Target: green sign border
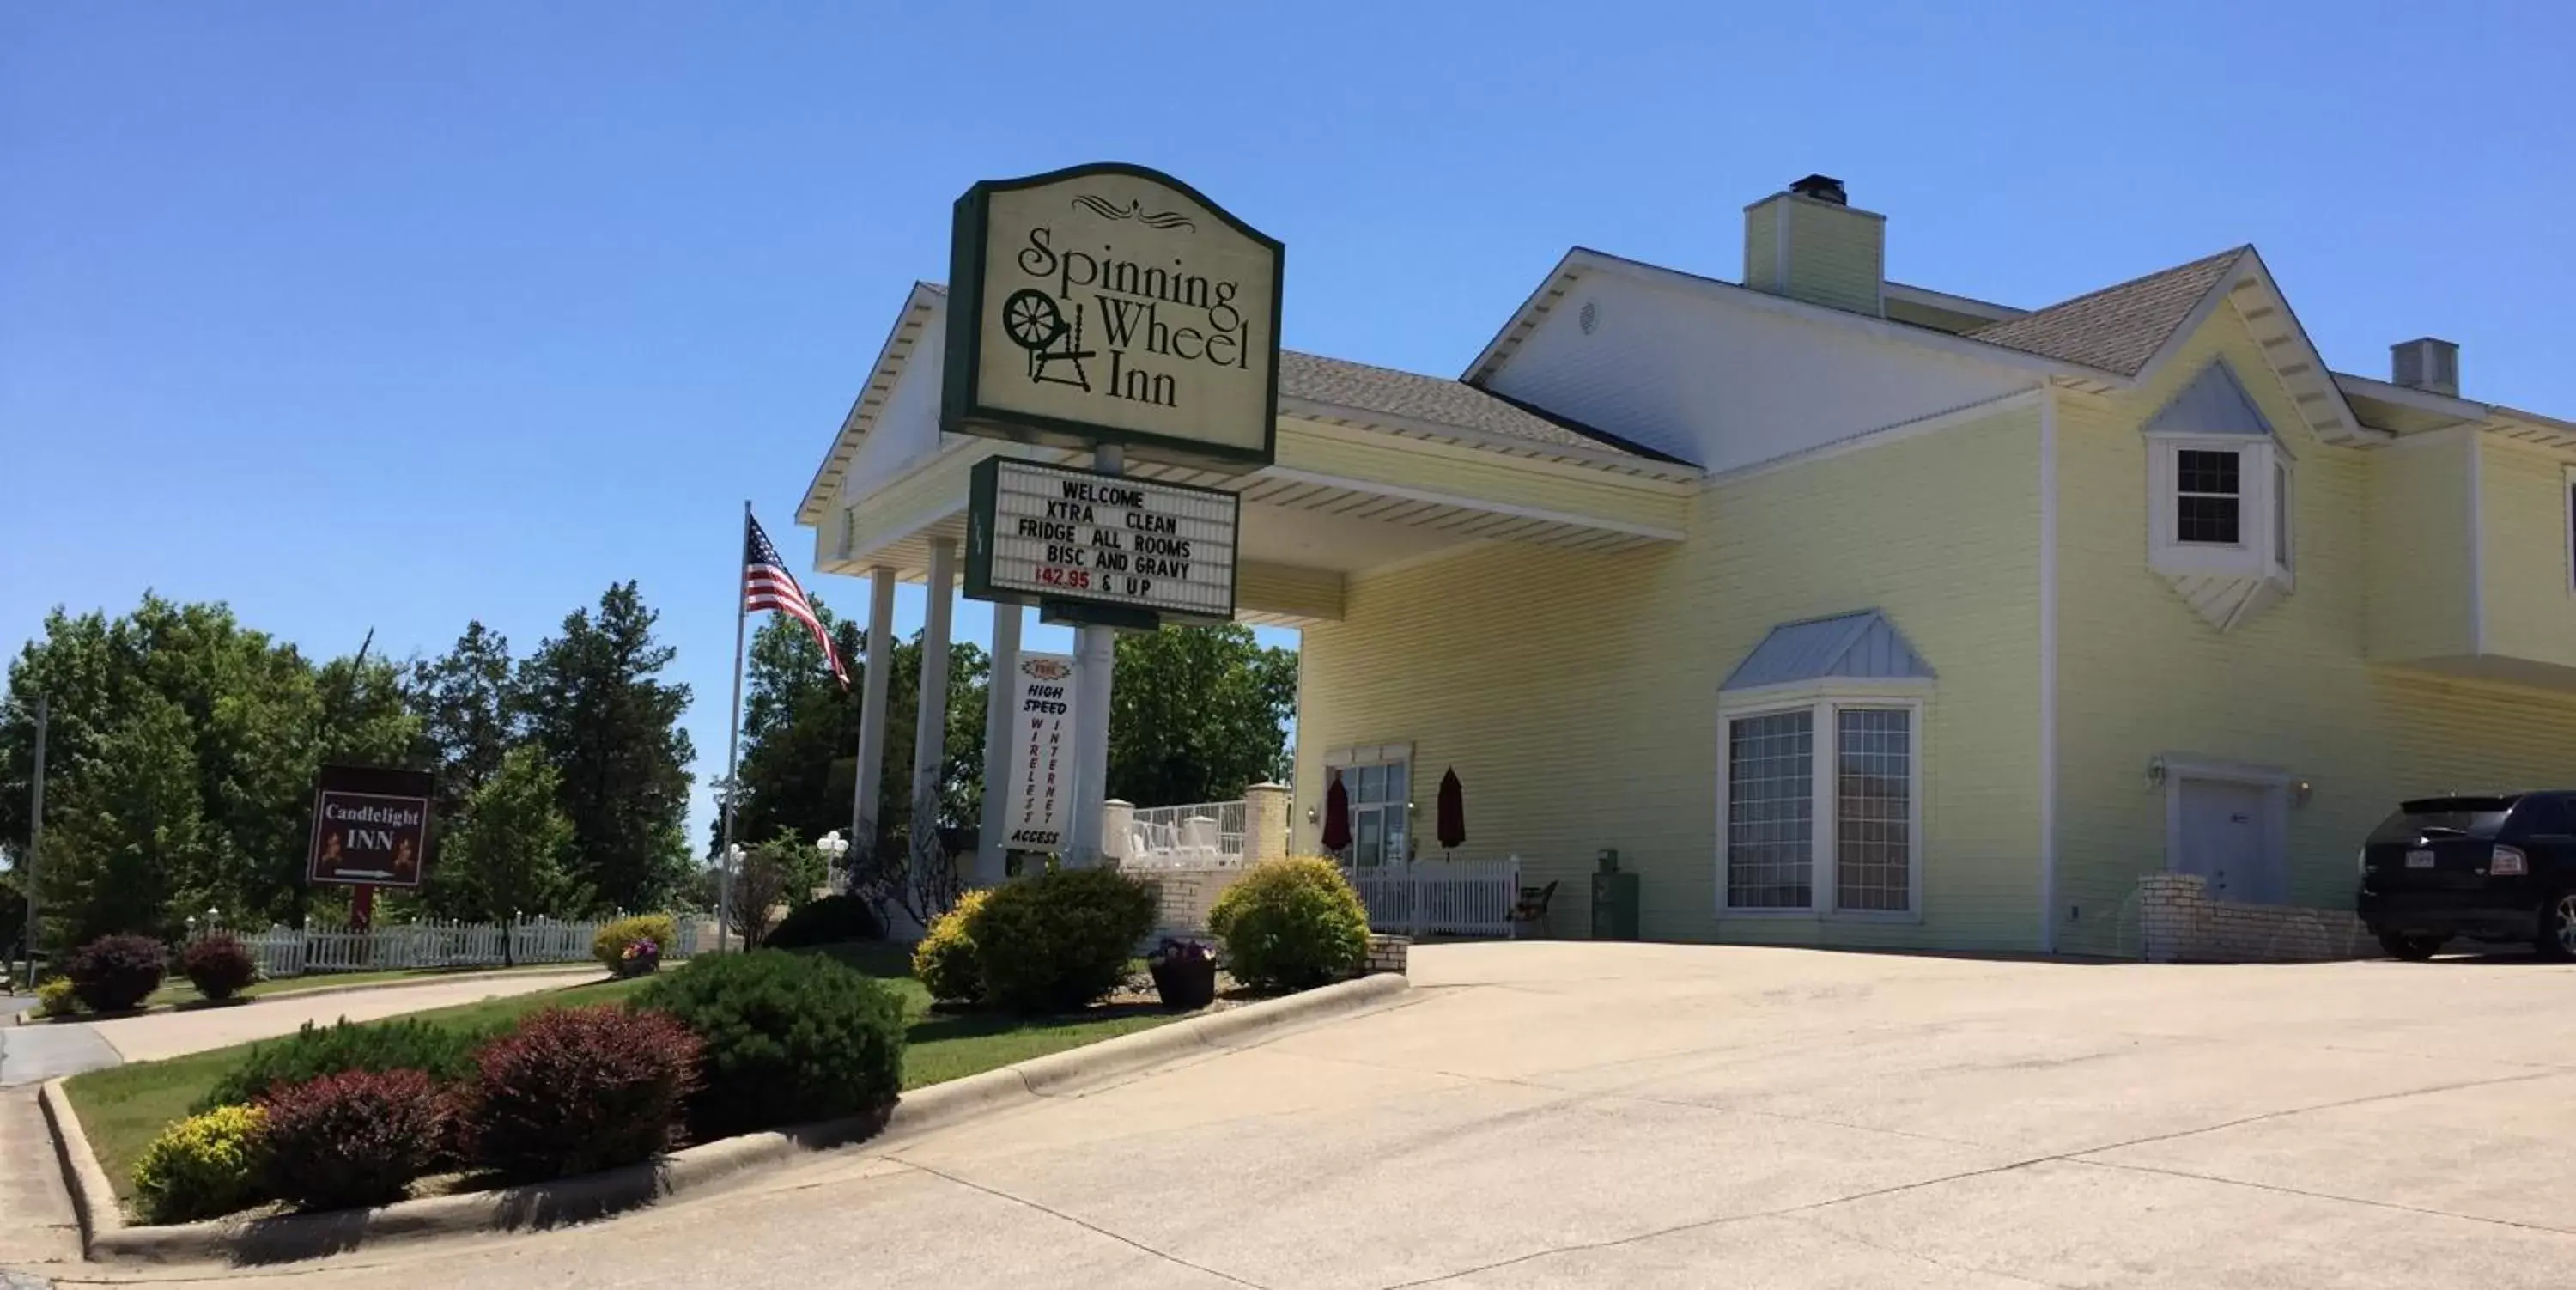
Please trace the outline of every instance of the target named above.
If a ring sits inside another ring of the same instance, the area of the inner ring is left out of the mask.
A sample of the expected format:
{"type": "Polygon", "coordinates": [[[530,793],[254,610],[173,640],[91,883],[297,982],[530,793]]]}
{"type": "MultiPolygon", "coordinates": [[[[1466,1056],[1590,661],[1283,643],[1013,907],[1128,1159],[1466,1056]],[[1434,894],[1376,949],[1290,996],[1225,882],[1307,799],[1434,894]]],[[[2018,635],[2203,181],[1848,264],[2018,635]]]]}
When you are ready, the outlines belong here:
{"type": "Polygon", "coordinates": [[[996,603],[1040,606],[1042,618],[1152,630],[1162,622],[1208,625],[1233,621],[1238,607],[1242,496],[1229,490],[1092,471],[1072,464],[995,456],[978,461],[971,469],[966,548],[963,573],[963,593],[967,598],[996,603]],[[999,472],[1005,463],[1175,491],[1194,492],[1225,499],[1233,512],[1234,558],[1229,561],[1226,610],[1222,617],[1140,608],[1124,598],[1057,592],[1039,593],[997,589],[992,583],[993,537],[996,522],[999,472]]]}
{"type": "Polygon", "coordinates": [[[1279,355],[1285,279],[1284,244],[1249,225],[1189,185],[1163,172],[1128,163],[1089,163],[1022,178],[979,181],[957,200],[954,206],[940,424],[944,432],[1002,438],[1045,446],[1080,449],[1107,442],[1136,447],[1154,459],[1235,474],[1273,464],[1275,457],[1280,360],[1279,355]],[[989,408],[979,400],[985,242],[991,195],[1097,174],[1124,175],[1166,185],[1201,205],[1226,224],[1266,248],[1274,262],[1267,351],[1267,393],[1260,448],[1254,451],[1074,420],[989,408]]]}

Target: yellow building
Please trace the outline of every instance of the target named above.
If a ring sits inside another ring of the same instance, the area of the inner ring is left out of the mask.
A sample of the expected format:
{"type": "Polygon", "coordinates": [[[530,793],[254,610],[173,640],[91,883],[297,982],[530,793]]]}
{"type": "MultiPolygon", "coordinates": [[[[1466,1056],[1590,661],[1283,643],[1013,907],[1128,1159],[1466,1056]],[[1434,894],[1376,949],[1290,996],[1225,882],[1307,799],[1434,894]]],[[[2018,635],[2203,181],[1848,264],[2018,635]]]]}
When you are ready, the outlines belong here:
{"type": "MultiPolygon", "coordinates": [[[[1525,880],[1580,886],[1605,848],[1640,879],[1647,938],[2136,954],[2141,878],[2192,873],[2231,903],[2349,909],[2358,843],[2399,798],[2453,789],[2576,784],[2576,424],[2460,397],[2456,347],[2429,338],[2396,346],[2391,380],[2329,372],[2253,247],[2242,247],[2028,312],[1884,280],[1884,217],[1849,206],[1839,183],[1814,177],[1746,208],[1742,282],[1709,279],[1579,248],[1566,255],[1456,381],[1294,353],[1282,358],[1276,464],[1246,476],[1140,470],[1242,493],[1241,616],[1303,629],[1295,797],[1304,847],[1330,775],[1353,791],[1356,863],[1427,851],[1432,790],[1444,768],[1464,781],[1474,856],[1519,855],[1525,880]]],[[[937,431],[942,290],[918,286],[802,506],[821,570],[911,581],[952,566],[974,460],[1018,448],[937,431]]]]}

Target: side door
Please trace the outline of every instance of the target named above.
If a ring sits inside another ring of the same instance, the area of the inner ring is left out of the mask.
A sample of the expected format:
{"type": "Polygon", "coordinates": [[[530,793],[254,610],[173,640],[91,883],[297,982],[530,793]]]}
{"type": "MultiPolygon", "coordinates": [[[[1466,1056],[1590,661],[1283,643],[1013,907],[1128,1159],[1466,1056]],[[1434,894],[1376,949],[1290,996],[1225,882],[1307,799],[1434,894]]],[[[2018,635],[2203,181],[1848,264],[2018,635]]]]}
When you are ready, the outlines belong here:
{"type": "Polygon", "coordinates": [[[2188,778],[2180,786],[2180,846],[2175,859],[2175,871],[2204,877],[2211,899],[2241,903],[2272,903],[2282,899],[2283,877],[2267,859],[2269,793],[2262,785],[2222,780],[2188,778]]]}

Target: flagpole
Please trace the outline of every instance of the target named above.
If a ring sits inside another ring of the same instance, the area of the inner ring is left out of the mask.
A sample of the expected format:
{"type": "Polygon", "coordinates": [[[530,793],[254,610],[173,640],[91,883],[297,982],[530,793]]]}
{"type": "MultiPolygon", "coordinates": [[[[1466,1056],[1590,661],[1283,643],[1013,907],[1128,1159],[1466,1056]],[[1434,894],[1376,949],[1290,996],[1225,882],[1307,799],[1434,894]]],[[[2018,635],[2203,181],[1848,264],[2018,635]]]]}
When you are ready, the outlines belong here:
{"type": "Polygon", "coordinates": [[[736,801],[738,797],[737,764],[741,714],[745,635],[748,609],[744,586],[744,553],[748,550],[752,519],[752,503],[747,499],[743,505],[744,521],[733,576],[733,600],[737,609],[736,649],[733,668],[727,766],[722,807],[722,848],[719,853],[718,952],[723,953],[727,946],[731,888],[731,856],[733,848],[736,801]]]}

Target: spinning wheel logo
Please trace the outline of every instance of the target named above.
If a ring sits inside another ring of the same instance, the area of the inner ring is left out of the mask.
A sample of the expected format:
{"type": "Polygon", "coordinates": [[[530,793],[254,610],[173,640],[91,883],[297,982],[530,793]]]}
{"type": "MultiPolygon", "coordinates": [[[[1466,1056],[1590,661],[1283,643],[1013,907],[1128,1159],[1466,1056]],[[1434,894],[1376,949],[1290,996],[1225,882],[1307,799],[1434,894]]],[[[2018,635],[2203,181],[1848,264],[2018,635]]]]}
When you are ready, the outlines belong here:
{"type": "Polygon", "coordinates": [[[1027,375],[1030,382],[1069,384],[1090,393],[1091,385],[1083,360],[1097,356],[1097,351],[1082,348],[1083,307],[1076,303],[1069,321],[1058,301],[1039,289],[1023,288],[1006,297],[1003,307],[1003,326],[1008,338],[1027,353],[1027,375]]]}

